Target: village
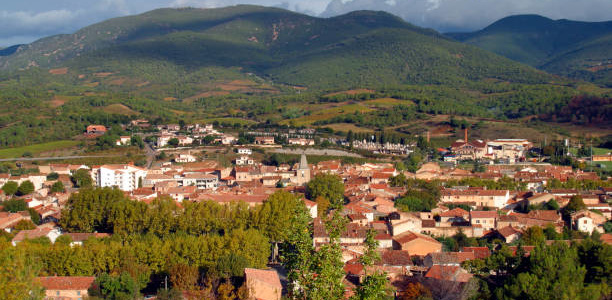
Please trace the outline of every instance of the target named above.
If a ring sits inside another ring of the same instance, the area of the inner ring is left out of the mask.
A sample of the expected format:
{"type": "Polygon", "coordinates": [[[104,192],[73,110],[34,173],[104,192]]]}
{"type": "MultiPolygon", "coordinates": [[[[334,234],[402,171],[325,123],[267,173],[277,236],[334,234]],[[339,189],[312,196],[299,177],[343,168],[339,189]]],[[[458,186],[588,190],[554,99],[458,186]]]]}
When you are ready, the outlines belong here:
{"type": "MultiPolygon", "coordinates": [[[[474,275],[464,268],[464,262],[476,259],[485,259],[505,244],[516,254],[519,247],[527,256],[534,246],[520,246],[518,242],[536,226],[559,235],[577,230],[585,235],[598,234],[605,243],[612,244],[610,229],[612,189],[608,180],[602,181],[596,173],[577,170],[570,167],[527,161],[526,154],[534,145],[525,139],[468,140],[467,128],[464,138],[456,141],[447,149],[442,149],[443,160],[423,162],[414,173],[400,169],[392,162],[344,163],[340,160],[327,160],[311,163],[303,152],[296,163],[266,164],[253,157],[258,148],[282,147],[277,143],[278,135],[253,132],[253,143],[237,145],[238,137],[218,131],[211,125],[192,124],[181,129],[179,125],[159,125],[154,144],[158,151],[174,151],[172,157],[147,167],[131,163],[95,165],[49,163],[29,166],[39,172],[14,176],[0,173],[0,199],[5,203],[18,200],[26,204],[25,210],[0,212],[0,228],[13,236],[11,242],[14,246],[28,239],[47,238],[53,243],[64,234],[70,236],[72,246],[77,247],[89,238],[102,239],[110,237],[108,233],[86,232],[68,232],[58,225],[70,197],[84,187],[115,188],[134,201],[149,203],[160,197],[170,197],[180,207],[187,202],[212,202],[223,205],[243,203],[254,209],[262,205],[276,192],[284,191],[297,195],[309,211],[313,228],[312,238],[314,248],[329,243],[330,238],[323,220],[331,213],[325,200],[308,198],[308,183],[319,176],[335,175],[344,187],[341,213],[347,224],[340,237],[345,274],[346,296],[350,295],[369,269],[383,270],[399,298],[417,277],[435,286],[435,282],[452,283],[453,288],[459,288],[468,283],[474,275]],[[207,137],[219,147],[229,148],[236,155],[230,166],[192,154],[191,145],[207,137]],[[363,267],[360,258],[365,252],[368,232],[374,232],[381,260],[372,266],[363,267]],[[484,161],[482,170],[465,170],[452,163],[461,160],[484,161]],[[431,198],[430,205],[418,208],[420,194],[431,198]],[[24,223],[33,223],[35,228],[25,229],[24,223]],[[457,242],[466,238],[478,242],[473,243],[457,242]],[[566,183],[573,183],[575,187],[567,188],[566,183]],[[568,212],[568,206],[579,208],[568,212]]],[[[275,269],[259,269],[245,268],[245,281],[256,299],[280,300],[287,283],[275,269]]],[[[51,277],[40,278],[48,296],[64,299],[81,299],[94,281],[93,277],[51,277]]],[[[290,145],[307,147],[315,144],[313,131],[303,130],[281,137],[290,145]]],[[[354,141],[354,146],[369,148],[381,152],[408,154],[415,145],[377,147],[366,141],[354,141]]],[[[107,129],[102,126],[89,126],[87,135],[103,135],[107,129]]],[[[121,136],[116,145],[130,144],[130,136],[121,136]]],[[[279,258],[273,253],[269,261],[274,262],[279,258]]]]}

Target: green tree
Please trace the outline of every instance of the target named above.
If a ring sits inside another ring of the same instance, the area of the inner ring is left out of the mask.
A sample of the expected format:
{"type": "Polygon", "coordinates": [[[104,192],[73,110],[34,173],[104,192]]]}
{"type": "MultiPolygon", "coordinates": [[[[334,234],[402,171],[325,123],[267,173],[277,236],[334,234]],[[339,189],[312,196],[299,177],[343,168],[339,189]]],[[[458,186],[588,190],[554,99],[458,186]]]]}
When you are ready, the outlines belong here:
{"type": "Polygon", "coordinates": [[[344,185],[342,180],[339,176],[331,174],[317,174],[307,185],[306,194],[309,199],[315,199],[320,196],[324,197],[330,201],[330,205],[332,209],[337,209],[341,207],[344,203],[344,185]]]}
{"type": "Polygon", "coordinates": [[[328,210],[330,206],[330,203],[328,199],[322,196],[318,196],[315,200],[315,201],[317,204],[317,216],[321,218],[322,218],[327,215],[328,210]]]}
{"type": "Polygon", "coordinates": [[[11,196],[16,194],[18,190],[18,185],[16,182],[12,181],[9,181],[3,185],[2,188],[5,194],[11,196]]]}
{"type": "Polygon", "coordinates": [[[342,299],[344,292],[344,286],[342,281],[345,274],[343,268],[344,264],[342,260],[342,251],[339,240],[341,232],[345,231],[346,220],[337,209],[331,218],[325,222],[326,230],[329,236],[329,243],[322,245],[318,251],[314,254],[313,272],[318,275],[310,282],[308,289],[308,299],[318,300],[331,299],[342,299]]]}
{"type": "Polygon", "coordinates": [[[75,171],[71,178],[72,181],[75,186],[80,188],[93,186],[93,181],[90,175],[88,170],[84,169],[77,169],[79,170],[75,171]]]}
{"type": "Polygon", "coordinates": [[[367,233],[365,241],[365,246],[366,248],[364,254],[360,257],[360,261],[363,266],[366,273],[362,283],[356,288],[354,296],[350,299],[359,300],[378,300],[393,299],[393,294],[388,282],[386,273],[377,271],[371,274],[366,270],[380,260],[380,255],[377,250],[379,242],[374,239],[376,231],[370,229],[367,233]]]}
{"type": "Polygon", "coordinates": [[[178,146],[179,142],[178,138],[172,138],[170,139],[169,139],[167,143],[169,143],[167,144],[174,147],[178,146]]]}
{"type": "Polygon", "coordinates": [[[541,227],[537,226],[534,226],[530,227],[526,230],[521,238],[521,241],[526,245],[539,245],[545,242],[546,238],[544,232],[541,227]]]}
{"type": "Polygon", "coordinates": [[[581,196],[579,195],[575,195],[570,198],[570,199],[567,205],[564,207],[563,212],[565,216],[568,216],[575,212],[586,209],[586,205],[585,205],[581,196]]]}
{"type": "Polygon", "coordinates": [[[56,181],[51,187],[50,192],[53,193],[60,193],[64,192],[65,188],[62,182],[60,181],[56,181]]]}
{"type": "Polygon", "coordinates": [[[278,242],[283,242],[287,238],[291,224],[292,213],[296,210],[295,206],[304,204],[298,197],[293,194],[283,190],[280,190],[271,195],[259,208],[254,214],[254,218],[253,222],[255,227],[263,232],[271,241],[278,242]]]}
{"type": "Polygon", "coordinates": [[[53,180],[57,180],[59,178],[59,174],[55,172],[51,172],[53,173],[50,173],[46,176],[47,180],[51,181],[53,180]]]}
{"type": "Polygon", "coordinates": [[[2,206],[3,206],[5,211],[11,212],[13,213],[21,211],[24,211],[28,209],[27,203],[22,199],[12,199],[2,202],[2,206]]]}
{"type": "Polygon", "coordinates": [[[130,142],[130,143],[132,146],[136,146],[140,148],[141,149],[143,149],[145,145],[142,139],[139,135],[135,135],[131,137],[130,142]]]}
{"type": "Polygon", "coordinates": [[[120,300],[128,300],[138,298],[140,295],[136,281],[126,272],[124,272],[117,276],[112,276],[106,273],[101,275],[96,278],[94,288],[90,291],[90,295],[102,297],[105,299],[120,300]]]}
{"type": "Polygon", "coordinates": [[[281,260],[288,271],[289,290],[293,299],[309,299],[309,289],[315,277],[313,269],[313,261],[314,251],[313,242],[311,234],[311,218],[309,213],[305,206],[296,206],[294,211],[291,215],[291,224],[290,231],[285,242],[280,245],[281,260]]]}
{"type": "Polygon", "coordinates": [[[14,247],[6,242],[0,242],[0,299],[13,300],[36,300],[44,298],[44,292],[41,286],[35,279],[40,269],[40,265],[33,257],[29,256],[22,250],[14,247]]]}
{"type": "Polygon", "coordinates": [[[602,290],[597,287],[587,287],[584,283],[586,272],[585,267],[580,265],[580,261],[576,249],[565,244],[558,242],[548,247],[541,245],[536,248],[527,259],[524,267],[521,272],[511,276],[508,283],[495,291],[496,299],[599,299],[602,295],[602,290]]]}
{"type": "Polygon", "coordinates": [[[19,185],[18,190],[18,195],[27,195],[32,193],[35,189],[34,185],[31,181],[27,180],[26,180],[19,185]]]}

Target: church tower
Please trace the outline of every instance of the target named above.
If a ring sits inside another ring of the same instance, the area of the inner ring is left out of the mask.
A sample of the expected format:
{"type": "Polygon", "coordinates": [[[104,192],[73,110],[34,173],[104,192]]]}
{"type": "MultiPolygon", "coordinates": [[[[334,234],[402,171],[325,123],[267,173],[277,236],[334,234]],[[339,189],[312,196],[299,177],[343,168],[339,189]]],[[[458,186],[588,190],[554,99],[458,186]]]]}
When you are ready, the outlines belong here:
{"type": "Polygon", "coordinates": [[[310,169],[308,165],[306,155],[302,153],[299,165],[299,167],[296,173],[296,181],[297,185],[303,185],[309,182],[310,180],[310,169]]]}

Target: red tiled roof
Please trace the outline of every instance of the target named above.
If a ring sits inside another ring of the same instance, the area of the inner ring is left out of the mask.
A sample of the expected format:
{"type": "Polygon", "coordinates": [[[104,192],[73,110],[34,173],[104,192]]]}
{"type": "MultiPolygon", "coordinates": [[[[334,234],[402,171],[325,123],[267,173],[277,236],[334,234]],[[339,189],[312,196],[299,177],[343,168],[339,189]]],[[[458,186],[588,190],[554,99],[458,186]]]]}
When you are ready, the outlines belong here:
{"type": "Polygon", "coordinates": [[[264,270],[258,269],[246,268],[244,269],[245,277],[249,279],[253,279],[266,284],[270,286],[275,287],[282,288],[282,287],[277,271],[273,270],[264,270]]]}
{"type": "Polygon", "coordinates": [[[463,209],[459,208],[456,208],[451,210],[443,212],[440,215],[440,217],[463,217],[469,215],[469,212],[463,209]]]}
{"type": "Polygon", "coordinates": [[[498,215],[496,211],[470,211],[470,214],[471,218],[496,218],[498,215]]]}
{"type": "Polygon", "coordinates": [[[377,264],[381,265],[400,266],[404,266],[413,265],[412,260],[408,251],[402,250],[386,250],[381,252],[381,261],[377,264]]]}
{"type": "Polygon", "coordinates": [[[51,277],[37,277],[36,280],[40,283],[42,287],[48,290],[85,290],[89,289],[95,280],[95,277],[75,276],[53,276],[51,277]]]}
{"type": "Polygon", "coordinates": [[[490,256],[492,254],[491,253],[488,247],[463,247],[463,252],[473,252],[476,259],[484,259],[490,256]]]}
{"type": "Polygon", "coordinates": [[[426,274],[425,277],[440,280],[444,280],[462,282],[467,282],[473,276],[457,266],[453,266],[433,265],[426,274]]]}

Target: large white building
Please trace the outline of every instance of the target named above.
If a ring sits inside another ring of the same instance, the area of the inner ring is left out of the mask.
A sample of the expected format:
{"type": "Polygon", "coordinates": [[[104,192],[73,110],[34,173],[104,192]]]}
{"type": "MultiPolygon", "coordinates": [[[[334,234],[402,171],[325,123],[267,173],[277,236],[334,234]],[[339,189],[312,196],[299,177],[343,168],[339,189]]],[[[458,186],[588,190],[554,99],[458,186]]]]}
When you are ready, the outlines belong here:
{"type": "Polygon", "coordinates": [[[98,187],[116,187],[123,191],[132,191],[139,187],[139,183],[144,183],[144,180],[147,174],[147,170],[142,168],[131,165],[103,165],[101,166],[92,168],[92,179],[98,187]]]}

